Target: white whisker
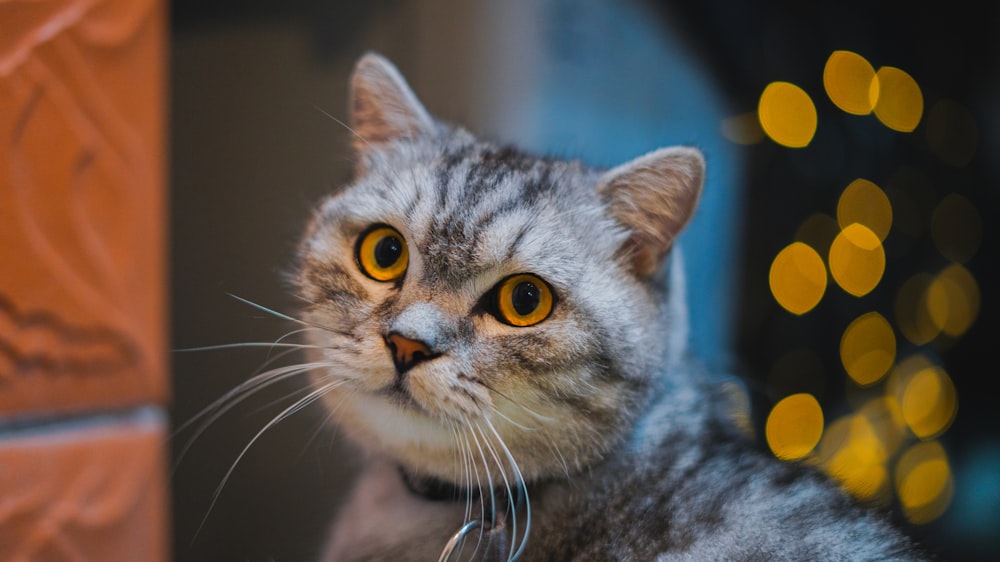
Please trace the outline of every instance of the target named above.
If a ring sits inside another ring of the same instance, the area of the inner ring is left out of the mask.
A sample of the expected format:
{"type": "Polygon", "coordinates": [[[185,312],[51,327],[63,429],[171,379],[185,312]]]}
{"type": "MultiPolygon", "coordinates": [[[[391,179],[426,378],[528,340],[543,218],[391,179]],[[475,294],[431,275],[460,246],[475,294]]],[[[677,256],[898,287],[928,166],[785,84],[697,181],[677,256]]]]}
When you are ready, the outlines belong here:
{"type": "MultiPolygon", "coordinates": [[[[494,486],[491,472],[489,466],[482,444],[476,432],[472,431],[466,434],[471,435],[478,451],[486,477],[490,501],[490,520],[495,522],[496,518],[494,486]]],[[[485,494],[481,486],[480,480],[480,492],[481,518],[486,519],[486,505],[484,500],[485,494]]],[[[480,526],[479,539],[481,541],[486,526],[480,526]]],[[[476,427],[469,427],[473,430],[476,427]]],[[[478,479],[478,469],[477,471],[477,481],[478,479]]]]}
{"type": "Polygon", "coordinates": [[[557,422],[556,418],[543,415],[513,399],[491,386],[485,386],[489,391],[497,395],[506,401],[523,410],[536,419],[543,422],[557,422]]]}
{"type": "MultiPolygon", "coordinates": [[[[517,533],[517,516],[514,501],[513,492],[505,469],[495,448],[491,443],[488,436],[484,433],[481,426],[477,425],[476,427],[483,439],[485,447],[490,454],[496,464],[502,478],[507,495],[507,502],[510,507],[509,512],[511,519],[511,549],[513,552],[517,533]]],[[[495,521],[495,514],[496,510],[495,501],[491,490],[491,503],[493,507],[494,516],[493,521],[495,521]]],[[[483,421],[493,428],[484,417],[483,421]]]]}
{"type": "Polygon", "coordinates": [[[177,348],[172,351],[177,352],[188,352],[211,351],[245,348],[258,348],[262,347],[269,348],[313,349],[326,349],[326,346],[290,343],[262,342],[243,342],[239,343],[222,344],[184,348],[177,348]]]}
{"type": "Polygon", "coordinates": [[[269,421],[265,426],[258,431],[243,448],[223,477],[213,494],[206,512],[194,534],[196,538],[204,526],[222,491],[235,469],[247,452],[266,431],[313,402],[327,392],[347,382],[343,380],[336,380],[313,391],[303,398],[295,402],[269,421]]]}
{"type": "Polygon", "coordinates": [[[495,406],[491,406],[491,411],[496,414],[509,423],[514,426],[527,431],[534,431],[542,428],[540,427],[531,427],[525,426],[515,421],[506,415],[494,405],[495,406]]]}
{"type": "Polygon", "coordinates": [[[192,446],[203,433],[216,421],[227,412],[256,392],[280,381],[302,373],[317,369],[335,367],[331,363],[314,363],[298,364],[274,369],[260,374],[242,383],[229,391],[176,428],[172,433],[172,437],[176,437],[195,423],[201,421],[194,434],[187,439],[185,444],[177,454],[174,464],[175,471],[192,446]]]}
{"type": "Polygon", "coordinates": [[[296,318],[239,296],[232,293],[226,293],[231,297],[257,309],[272,315],[278,318],[296,323],[305,326],[322,330],[331,333],[346,335],[344,331],[335,329],[331,327],[296,318]]]}
{"type": "MultiPolygon", "coordinates": [[[[517,482],[520,489],[524,495],[526,519],[525,524],[524,536],[520,544],[509,559],[511,561],[516,560],[521,554],[526,544],[528,535],[531,527],[531,509],[529,496],[523,476],[514,458],[509,449],[489,419],[483,419],[486,425],[497,440],[497,444],[501,447],[517,478],[517,482]]],[[[513,516],[512,533],[512,551],[516,535],[516,506],[512,495],[510,499],[513,516]]]]}

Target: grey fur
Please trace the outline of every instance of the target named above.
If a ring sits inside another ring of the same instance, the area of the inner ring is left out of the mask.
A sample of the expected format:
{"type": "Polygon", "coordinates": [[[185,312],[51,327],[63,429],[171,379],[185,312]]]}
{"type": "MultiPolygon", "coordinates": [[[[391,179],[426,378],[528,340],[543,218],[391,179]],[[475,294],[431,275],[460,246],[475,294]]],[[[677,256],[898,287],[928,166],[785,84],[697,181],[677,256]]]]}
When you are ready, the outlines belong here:
{"type": "MultiPolygon", "coordinates": [[[[331,367],[315,376],[317,387],[331,386],[327,402],[333,418],[368,460],[353,493],[334,525],[324,560],[436,560],[448,540],[464,522],[485,517],[490,489],[497,489],[512,554],[526,560],[919,560],[926,556],[882,516],[858,505],[815,469],[776,460],[736,425],[726,391],[732,379],[704,372],[682,349],[687,330],[682,290],[669,290],[665,282],[683,283],[681,259],[653,274],[648,267],[669,254],[673,239],[693,213],[704,173],[700,154],[689,148],[661,149],[607,173],[576,162],[539,158],[478,140],[466,131],[433,121],[388,61],[371,53],[360,60],[352,84],[352,104],[365,110],[351,120],[358,134],[358,178],[321,205],[301,244],[299,282],[307,320],[331,330],[311,333],[313,343],[326,348],[315,358],[331,367]],[[530,271],[551,285],[557,300],[549,319],[522,329],[498,322],[489,308],[491,291],[507,276],[530,271]],[[404,278],[384,284],[363,277],[353,254],[357,237],[373,224],[393,225],[409,243],[410,262],[404,278]],[[391,331],[422,342],[439,355],[404,374],[396,373],[383,337],[391,331]],[[432,501],[405,486],[399,471],[472,491],[467,501],[432,501]],[[521,481],[528,496],[522,504],[511,503],[521,481]]],[[[478,535],[473,533],[462,554],[483,558],[489,549],[472,550],[478,535]]]]}

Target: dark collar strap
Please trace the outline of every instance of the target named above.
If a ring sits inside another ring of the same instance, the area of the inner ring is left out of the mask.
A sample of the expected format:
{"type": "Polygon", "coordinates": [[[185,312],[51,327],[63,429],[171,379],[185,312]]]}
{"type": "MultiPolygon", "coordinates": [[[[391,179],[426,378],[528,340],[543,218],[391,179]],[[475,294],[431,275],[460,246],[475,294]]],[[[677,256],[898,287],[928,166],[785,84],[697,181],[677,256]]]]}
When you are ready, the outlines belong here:
{"type": "Polygon", "coordinates": [[[411,493],[430,501],[442,501],[465,502],[469,499],[476,500],[479,496],[478,491],[456,485],[433,477],[415,476],[400,466],[398,469],[404,484],[411,493]]]}
{"type": "MultiPolygon", "coordinates": [[[[445,501],[465,503],[470,500],[474,502],[480,500],[480,491],[476,488],[461,487],[454,484],[437,478],[426,476],[415,476],[400,465],[398,470],[405,486],[411,493],[426,500],[438,502],[445,501]]],[[[501,487],[494,489],[492,495],[488,494],[484,501],[490,501],[490,495],[497,509],[504,511],[509,503],[508,489],[501,487]]],[[[524,500],[524,490],[519,487],[515,489],[514,506],[519,508],[524,500]]]]}
{"type": "MultiPolygon", "coordinates": [[[[465,524],[451,539],[442,554],[442,560],[449,560],[455,547],[473,527],[480,527],[485,532],[479,535],[479,541],[486,541],[481,546],[484,561],[507,562],[510,543],[510,532],[507,519],[510,509],[517,510],[524,506],[525,492],[523,488],[517,487],[512,507],[506,488],[494,489],[491,497],[482,498],[482,502],[492,502],[492,507],[483,504],[483,519],[465,524]]],[[[429,501],[472,502],[481,505],[480,490],[460,486],[432,477],[416,477],[399,465],[400,477],[410,493],[429,501]]]]}

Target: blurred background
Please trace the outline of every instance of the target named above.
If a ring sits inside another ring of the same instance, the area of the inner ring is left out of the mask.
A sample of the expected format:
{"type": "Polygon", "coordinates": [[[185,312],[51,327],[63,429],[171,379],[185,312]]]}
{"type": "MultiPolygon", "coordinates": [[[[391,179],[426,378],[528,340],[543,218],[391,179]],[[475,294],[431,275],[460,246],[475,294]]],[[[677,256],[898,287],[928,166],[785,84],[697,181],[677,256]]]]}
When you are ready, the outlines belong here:
{"type": "MultiPolygon", "coordinates": [[[[946,560],[990,560],[1000,544],[1000,445],[991,340],[997,332],[995,215],[998,207],[1000,101],[1000,14],[995,3],[959,0],[945,4],[844,1],[539,0],[535,2],[173,0],[172,7],[171,85],[172,348],[274,341],[295,327],[233,298],[231,294],[280,311],[295,312],[284,278],[311,204],[349,177],[351,159],[345,113],[347,77],[358,55],[374,49],[393,59],[430,112],[500,142],[511,142],[531,150],[609,167],[666,144],[693,144],[705,151],[709,170],[703,203],[682,242],[692,287],[693,346],[708,364],[741,375],[755,433],[778,457],[818,463],[857,497],[888,508],[899,522],[946,560]]],[[[266,427],[303,393],[304,379],[275,384],[218,416],[193,442],[198,426],[181,425],[249,377],[269,358],[267,350],[247,348],[173,353],[174,551],[175,560],[305,561],[314,557],[356,464],[315,405],[266,427]]]]}

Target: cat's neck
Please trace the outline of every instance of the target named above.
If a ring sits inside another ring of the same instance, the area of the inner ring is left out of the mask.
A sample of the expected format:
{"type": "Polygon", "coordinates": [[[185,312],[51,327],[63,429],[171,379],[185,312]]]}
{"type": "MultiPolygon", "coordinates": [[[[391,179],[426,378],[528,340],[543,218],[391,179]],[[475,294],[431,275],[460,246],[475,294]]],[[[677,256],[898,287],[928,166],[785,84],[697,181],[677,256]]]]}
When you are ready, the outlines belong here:
{"type": "Polygon", "coordinates": [[[493,502],[507,502],[509,498],[506,490],[503,486],[492,489],[481,490],[475,486],[466,486],[431,476],[419,475],[400,465],[398,469],[399,476],[407,490],[413,495],[426,500],[436,502],[455,502],[462,503],[479,501],[484,496],[489,496],[493,502]]]}

